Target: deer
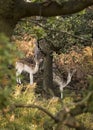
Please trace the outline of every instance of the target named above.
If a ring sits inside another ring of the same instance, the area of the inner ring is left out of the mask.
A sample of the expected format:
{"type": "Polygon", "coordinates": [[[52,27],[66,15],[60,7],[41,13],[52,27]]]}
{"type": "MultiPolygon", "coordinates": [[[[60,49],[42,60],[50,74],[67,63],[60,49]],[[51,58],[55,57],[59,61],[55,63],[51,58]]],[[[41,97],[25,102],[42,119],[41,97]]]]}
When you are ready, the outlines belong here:
{"type": "Polygon", "coordinates": [[[60,76],[56,75],[53,71],[53,81],[57,83],[59,87],[61,94],[61,100],[63,97],[63,90],[71,81],[73,75],[76,71],[76,69],[74,69],[71,73],[69,69],[68,72],[67,80],[65,82],[60,76]]]}
{"type": "MultiPolygon", "coordinates": [[[[35,74],[38,72],[40,63],[41,63],[43,59],[40,57],[39,56],[39,50],[37,46],[37,41],[35,41],[34,53],[33,51],[34,55],[33,53],[34,61],[33,63],[28,63],[24,57],[24,59],[20,59],[16,62],[15,66],[16,70],[16,80],[18,84],[21,84],[21,80],[20,75],[23,73],[21,72],[25,72],[29,73],[30,77],[30,85],[32,85],[34,81],[33,80],[34,73],[35,74]]],[[[32,58],[32,56],[30,59],[31,62],[32,58]]]]}
{"type": "Polygon", "coordinates": [[[42,59],[38,60],[37,57],[34,58],[35,64],[30,64],[27,62],[23,60],[21,60],[17,61],[15,66],[16,70],[16,80],[18,84],[21,84],[21,80],[20,76],[22,72],[26,72],[29,73],[30,77],[30,85],[34,84],[33,83],[33,75],[37,73],[39,69],[39,65],[41,61],[42,63],[42,59]]]}

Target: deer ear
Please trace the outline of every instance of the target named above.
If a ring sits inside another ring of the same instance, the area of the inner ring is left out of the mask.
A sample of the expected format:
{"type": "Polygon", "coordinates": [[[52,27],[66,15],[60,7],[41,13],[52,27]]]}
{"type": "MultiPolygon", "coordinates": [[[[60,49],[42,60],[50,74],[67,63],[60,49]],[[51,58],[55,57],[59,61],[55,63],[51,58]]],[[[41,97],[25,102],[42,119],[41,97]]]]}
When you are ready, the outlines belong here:
{"type": "Polygon", "coordinates": [[[76,71],[76,69],[70,70],[72,69],[67,69],[67,72],[71,74],[72,77],[73,75],[76,71]]]}
{"type": "Polygon", "coordinates": [[[77,70],[75,69],[73,70],[72,71],[72,75],[74,75],[77,70]]]}
{"type": "Polygon", "coordinates": [[[40,63],[43,62],[43,58],[42,57],[39,61],[40,63]]]}

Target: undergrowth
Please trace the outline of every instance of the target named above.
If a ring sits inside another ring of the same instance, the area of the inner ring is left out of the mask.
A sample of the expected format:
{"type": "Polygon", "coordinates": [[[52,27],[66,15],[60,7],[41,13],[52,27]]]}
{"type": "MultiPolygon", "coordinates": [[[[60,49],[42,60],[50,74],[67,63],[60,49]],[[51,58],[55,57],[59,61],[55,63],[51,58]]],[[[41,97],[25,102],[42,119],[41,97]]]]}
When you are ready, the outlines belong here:
{"type": "MultiPolygon", "coordinates": [[[[0,111],[0,130],[46,130],[55,130],[56,125],[54,121],[46,114],[42,111],[37,109],[38,108],[12,108],[10,111],[8,107],[7,108],[4,114],[0,111]]],[[[11,103],[22,104],[32,104],[40,106],[44,108],[50,112],[55,115],[59,110],[61,110],[64,105],[68,106],[70,109],[74,107],[75,106],[70,105],[73,101],[74,100],[70,97],[67,97],[62,100],[56,97],[49,99],[45,99],[40,97],[40,95],[36,95],[34,92],[36,85],[35,83],[34,85],[30,86],[31,85],[27,85],[25,91],[21,91],[23,86],[24,85],[16,86],[14,89],[11,95],[12,96],[11,103]]],[[[93,123],[93,117],[90,113],[84,114],[84,113],[76,117],[80,122],[83,122],[86,127],[92,130],[93,128],[92,121],[93,123]]],[[[66,128],[64,128],[64,130],[69,130],[66,128]]],[[[75,129],[70,129],[73,130],[75,129]]]]}

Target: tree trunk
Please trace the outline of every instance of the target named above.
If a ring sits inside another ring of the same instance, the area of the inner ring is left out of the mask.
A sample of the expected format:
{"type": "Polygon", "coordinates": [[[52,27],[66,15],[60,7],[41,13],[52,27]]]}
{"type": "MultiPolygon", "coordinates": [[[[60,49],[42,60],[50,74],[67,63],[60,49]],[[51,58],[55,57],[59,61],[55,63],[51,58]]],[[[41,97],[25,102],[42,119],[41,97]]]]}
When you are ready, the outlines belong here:
{"type": "Polygon", "coordinates": [[[3,18],[0,18],[0,33],[3,33],[10,38],[13,33],[14,29],[16,25],[17,24],[13,24],[13,20],[11,25],[10,21],[8,24],[7,20],[3,20],[3,18]]]}
{"type": "Polygon", "coordinates": [[[13,0],[6,0],[8,1],[4,0],[0,0],[0,33],[3,33],[10,38],[13,33],[13,31],[15,27],[18,20],[18,17],[17,19],[16,14],[14,10],[16,9],[15,3],[17,2],[13,0]]]}
{"type": "Polygon", "coordinates": [[[44,75],[43,79],[44,77],[43,82],[43,86],[45,91],[51,95],[54,96],[54,94],[52,90],[53,84],[53,77],[52,66],[53,56],[49,54],[47,54],[44,59],[44,74],[42,75],[44,75]]]}

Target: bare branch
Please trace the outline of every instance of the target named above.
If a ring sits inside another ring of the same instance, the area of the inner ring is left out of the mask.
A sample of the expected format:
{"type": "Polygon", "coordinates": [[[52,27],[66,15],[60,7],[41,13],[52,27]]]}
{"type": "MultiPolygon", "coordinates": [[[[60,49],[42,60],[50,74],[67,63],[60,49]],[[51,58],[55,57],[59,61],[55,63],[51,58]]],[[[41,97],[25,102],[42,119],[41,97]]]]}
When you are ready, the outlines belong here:
{"type": "MultiPolygon", "coordinates": [[[[93,40],[91,39],[87,39],[77,35],[72,34],[69,32],[60,30],[54,30],[44,26],[39,23],[37,22],[39,21],[31,20],[32,23],[37,25],[47,31],[53,32],[57,32],[58,31],[58,33],[62,33],[75,38],[79,40],[87,42],[91,42],[93,40]]],[[[53,41],[49,39],[46,40],[50,42],[53,44],[53,41]]],[[[62,22],[61,20],[60,22],[62,22]]]]}
{"type": "MultiPolygon", "coordinates": [[[[76,110],[75,115],[73,113],[73,109],[71,109],[71,110],[66,107],[67,106],[63,107],[63,109],[58,112],[55,116],[48,111],[46,109],[39,106],[38,105],[30,104],[26,105],[28,104],[14,104],[13,107],[14,109],[14,107],[19,108],[36,108],[42,111],[52,118],[56,123],[58,123],[57,127],[58,125],[58,128],[60,124],[61,127],[59,128],[62,128],[63,124],[71,128],[76,128],[78,130],[83,130],[85,128],[82,123],[78,122],[73,116],[77,115],[81,113],[78,113],[77,111],[78,107],[77,106],[81,106],[83,104],[87,101],[88,101],[92,94],[93,94],[93,90],[92,92],[87,93],[89,94],[80,102],[72,104],[75,105],[76,105],[76,108],[73,108],[76,110]]],[[[81,110],[78,111],[81,112],[81,110]]]]}
{"type": "Polygon", "coordinates": [[[47,110],[44,108],[37,105],[31,104],[26,105],[28,104],[15,104],[13,105],[17,108],[36,108],[42,111],[52,118],[55,122],[56,122],[60,121],[52,114],[47,110]]]}
{"type": "Polygon", "coordinates": [[[91,96],[92,94],[93,96],[93,91],[90,91],[86,97],[81,101],[73,104],[76,106],[83,105],[84,103],[88,101],[91,96]]]}

